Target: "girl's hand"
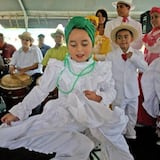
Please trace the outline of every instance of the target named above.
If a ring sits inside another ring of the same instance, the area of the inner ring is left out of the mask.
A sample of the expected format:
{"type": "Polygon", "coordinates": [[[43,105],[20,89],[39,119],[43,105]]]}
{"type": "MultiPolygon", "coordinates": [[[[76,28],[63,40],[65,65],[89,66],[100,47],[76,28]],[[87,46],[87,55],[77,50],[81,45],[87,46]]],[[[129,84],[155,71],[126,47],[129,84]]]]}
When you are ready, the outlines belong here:
{"type": "Polygon", "coordinates": [[[102,97],[98,95],[96,95],[96,92],[87,90],[85,90],[84,93],[86,97],[90,100],[97,101],[95,102],[100,102],[102,99],[102,97]]]}
{"type": "Polygon", "coordinates": [[[11,125],[11,122],[18,121],[19,119],[19,118],[10,113],[8,113],[4,115],[1,119],[2,123],[6,123],[7,125],[11,125]]]}

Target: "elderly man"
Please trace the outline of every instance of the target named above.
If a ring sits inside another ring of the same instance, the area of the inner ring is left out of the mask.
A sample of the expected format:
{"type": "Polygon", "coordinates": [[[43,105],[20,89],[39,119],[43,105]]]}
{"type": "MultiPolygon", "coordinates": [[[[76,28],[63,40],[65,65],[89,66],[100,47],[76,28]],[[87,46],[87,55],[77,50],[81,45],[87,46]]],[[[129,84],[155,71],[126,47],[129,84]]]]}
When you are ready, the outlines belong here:
{"type": "Polygon", "coordinates": [[[54,58],[60,60],[64,60],[65,56],[67,52],[67,48],[64,44],[63,41],[64,43],[64,32],[62,30],[58,29],[57,28],[56,32],[51,34],[51,36],[55,41],[55,46],[53,48],[49,49],[45,55],[45,56],[42,61],[43,69],[44,70],[47,65],[50,58],[54,58]]]}

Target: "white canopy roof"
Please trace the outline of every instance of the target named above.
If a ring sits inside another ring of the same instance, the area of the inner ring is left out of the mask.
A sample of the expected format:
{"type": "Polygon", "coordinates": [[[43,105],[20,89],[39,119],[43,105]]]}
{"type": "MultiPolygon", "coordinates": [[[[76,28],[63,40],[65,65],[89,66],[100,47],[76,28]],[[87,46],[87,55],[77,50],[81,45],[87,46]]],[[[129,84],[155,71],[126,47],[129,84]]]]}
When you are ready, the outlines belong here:
{"type": "MultiPolygon", "coordinates": [[[[79,15],[85,16],[91,14],[95,14],[96,10],[100,9],[101,8],[106,9],[108,13],[109,19],[111,19],[117,16],[116,13],[115,9],[112,5],[112,1],[113,2],[117,0],[0,0],[0,23],[3,27],[8,28],[54,28],[60,23],[64,25],[65,26],[67,22],[72,16],[79,15]]],[[[160,6],[160,0],[133,0],[134,3],[136,7],[131,13],[131,16],[136,19],[139,19],[141,14],[148,10],[149,10],[154,6],[160,6]]]]}

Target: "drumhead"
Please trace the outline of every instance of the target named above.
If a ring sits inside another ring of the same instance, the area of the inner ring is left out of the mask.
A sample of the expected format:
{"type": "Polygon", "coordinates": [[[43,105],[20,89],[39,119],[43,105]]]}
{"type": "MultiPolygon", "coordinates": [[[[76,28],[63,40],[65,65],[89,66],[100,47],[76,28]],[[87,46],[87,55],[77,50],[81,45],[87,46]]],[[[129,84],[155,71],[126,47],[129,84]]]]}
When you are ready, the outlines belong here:
{"type": "Polygon", "coordinates": [[[25,88],[27,86],[17,87],[6,87],[1,84],[1,81],[0,84],[0,88],[4,89],[5,90],[17,90],[25,88]]]}
{"type": "Polygon", "coordinates": [[[20,75],[21,74],[16,74],[12,75],[8,74],[4,76],[3,76],[0,81],[0,86],[5,89],[9,88],[9,89],[13,88],[14,89],[18,89],[23,88],[31,84],[32,80],[30,76],[26,74],[20,75]]]}

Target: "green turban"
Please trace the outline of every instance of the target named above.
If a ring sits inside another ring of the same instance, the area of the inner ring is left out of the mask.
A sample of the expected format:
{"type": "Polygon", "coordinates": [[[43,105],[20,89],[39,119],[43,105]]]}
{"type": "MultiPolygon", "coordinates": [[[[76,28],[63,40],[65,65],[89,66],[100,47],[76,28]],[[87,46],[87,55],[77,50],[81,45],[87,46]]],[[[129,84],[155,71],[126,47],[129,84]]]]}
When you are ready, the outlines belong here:
{"type": "Polygon", "coordinates": [[[79,16],[76,16],[72,18],[67,25],[65,29],[65,39],[68,46],[68,42],[69,36],[71,32],[74,28],[83,29],[87,32],[92,42],[93,47],[94,46],[95,40],[95,26],[87,19],[83,17],[79,16]]]}

